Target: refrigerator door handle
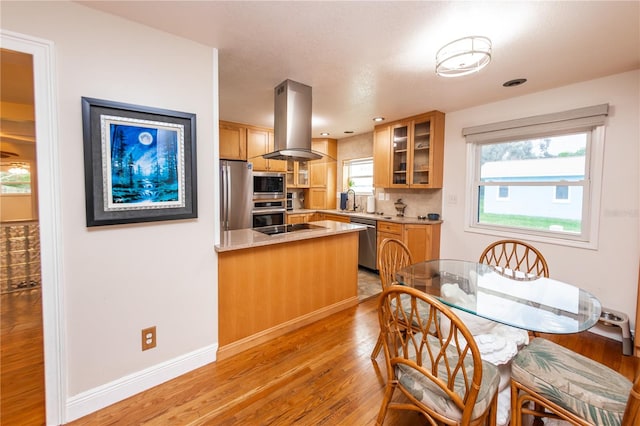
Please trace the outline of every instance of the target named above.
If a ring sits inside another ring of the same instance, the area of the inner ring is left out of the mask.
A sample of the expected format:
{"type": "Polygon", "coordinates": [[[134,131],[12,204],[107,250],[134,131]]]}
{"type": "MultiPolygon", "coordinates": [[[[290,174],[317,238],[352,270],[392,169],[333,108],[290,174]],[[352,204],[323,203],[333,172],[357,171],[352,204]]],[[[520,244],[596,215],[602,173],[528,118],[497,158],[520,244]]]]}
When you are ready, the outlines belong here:
{"type": "Polygon", "coordinates": [[[229,230],[229,185],[229,180],[230,176],[228,164],[224,164],[221,169],[222,177],[221,176],[222,184],[222,218],[221,216],[222,226],[223,230],[229,230]]]}

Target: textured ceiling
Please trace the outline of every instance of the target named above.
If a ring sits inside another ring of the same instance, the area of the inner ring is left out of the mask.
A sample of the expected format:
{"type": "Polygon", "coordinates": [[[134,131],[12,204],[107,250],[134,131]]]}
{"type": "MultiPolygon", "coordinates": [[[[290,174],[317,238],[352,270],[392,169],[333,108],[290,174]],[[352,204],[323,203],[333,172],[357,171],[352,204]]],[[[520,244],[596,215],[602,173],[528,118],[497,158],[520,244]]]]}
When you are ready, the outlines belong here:
{"type": "Polygon", "coordinates": [[[447,112],[589,79],[640,68],[640,1],[617,2],[503,1],[498,2],[466,1],[379,1],[375,2],[347,1],[223,2],[219,1],[173,2],[90,1],[82,3],[219,49],[220,117],[225,120],[273,126],[273,88],[287,78],[313,86],[314,137],[327,130],[335,138],[345,137],[345,129],[360,133],[373,130],[372,117],[380,115],[392,120],[435,109],[447,112]],[[446,79],[435,75],[435,53],[443,44],[467,35],[489,36],[493,43],[493,58],[489,66],[477,74],[457,79],[446,79]],[[521,87],[504,88],[501,83],[514,78],[527,78],[528,82],[521,87]]]}
{"type": "Polygon", "coordinates": [[[344,131],[367,132],[373,129],[372,117],[382,115],[389,121],[434,109],[448,112],[572,83],[640,68],[640,1],[506,1],[494,2],[472,1],[378,1],[374,2],[354,1],[258,1],[84,1],[79,3],[219,49],[220,119],[271,127],[273,120],[273,88],[287,78],[313,86],[314,137],[327,130],[335,138],[345,137],[344,131]],[[439,78],[434,72],[436,51],[447,42],[468,35],[483,35],[493,40],[493,58],[489,66],[477,74],[456,79],[439,78]],[[514,78],[527,78],[528,82],[520,87],[504,88],[501,83],[514,78]]]}

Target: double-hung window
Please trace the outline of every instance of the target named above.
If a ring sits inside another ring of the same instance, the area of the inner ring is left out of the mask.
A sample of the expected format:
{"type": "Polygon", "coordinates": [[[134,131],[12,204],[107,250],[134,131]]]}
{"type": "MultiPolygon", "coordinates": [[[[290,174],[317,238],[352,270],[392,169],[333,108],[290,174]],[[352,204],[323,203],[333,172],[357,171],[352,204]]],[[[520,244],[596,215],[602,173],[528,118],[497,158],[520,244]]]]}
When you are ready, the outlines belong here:
{"type": "Polygon", "coordinates": [[[604,126],[608,110],[606,104],[586,108],[462,129],[468,145],[470,202],[467,230],[505,236],[512,236],[595,248],[597,235],[604,138],[604,126]]]}
{"type": "Polygon", "coordinates": [[[373,194],[373,158],[364,158],[362,159],[353,159],[344,161],[343,174],[345,181],[343,186],[353,189],[358,194],[373,194]]]}

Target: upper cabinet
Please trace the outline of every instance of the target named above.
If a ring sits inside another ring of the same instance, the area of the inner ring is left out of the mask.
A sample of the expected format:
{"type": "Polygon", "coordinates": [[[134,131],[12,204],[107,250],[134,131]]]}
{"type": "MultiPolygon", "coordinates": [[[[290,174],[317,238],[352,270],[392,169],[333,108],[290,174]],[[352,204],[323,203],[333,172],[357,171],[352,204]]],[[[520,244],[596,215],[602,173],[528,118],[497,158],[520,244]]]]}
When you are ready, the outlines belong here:
{"type": "Polygon", "coordinates": [[[443,177],[444,125],[444,113],[437,111],[430,112],[383,125],[376,126],[374,133],[374,183],[375,187],[406,188],[441,188],[443,177]]]}
{"type": "Polygon", "coordinates": [[[247,129],[247,160],[253,163],[253,170],[258,171],[264,171],[287,172],[287,162],[282,160],[267,160],[261,156],[274,151],[274,135],[272,130],[250,126],[247,129]]]}
{"type": "Polygon", "coordinates": [[[219,153],[220,159],[229,160],[238,160],[247,161],[247,127],[241,124],[221,121],[219,123],[219,136],[220,142],[219,153]]]}
{"type": "Polygon", "coordinates": [[[374,187],[381,188],[388,188],[390,183],[390,163],[391,129],[388,125],[383,126],[377,126],[374,131],[373,148],[374,185],[374,187]]]}
{"type": "Polygon", "coordinates": [[[288,160],[287,165],[286,182],[287,188],[309,188],[309,161],[296,161],[288,160]]]}

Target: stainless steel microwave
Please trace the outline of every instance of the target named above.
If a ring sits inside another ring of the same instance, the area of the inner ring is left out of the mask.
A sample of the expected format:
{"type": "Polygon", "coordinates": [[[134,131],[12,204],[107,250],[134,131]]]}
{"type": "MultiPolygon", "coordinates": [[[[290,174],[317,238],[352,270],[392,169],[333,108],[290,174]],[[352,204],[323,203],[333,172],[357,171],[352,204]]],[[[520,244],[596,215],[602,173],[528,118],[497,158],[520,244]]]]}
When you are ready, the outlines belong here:
{"type": "Polygon", "coordinates": [[[253,172],[253,199],[286,199],[286,177],[285,173],[273,172],[253,172]]]}

